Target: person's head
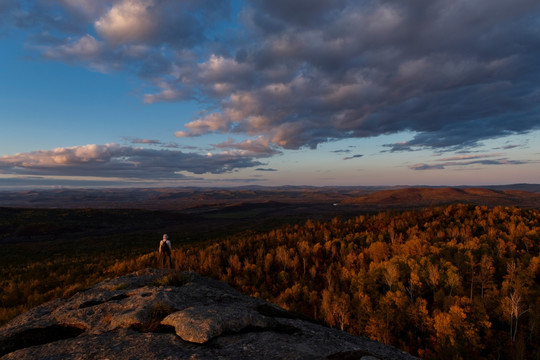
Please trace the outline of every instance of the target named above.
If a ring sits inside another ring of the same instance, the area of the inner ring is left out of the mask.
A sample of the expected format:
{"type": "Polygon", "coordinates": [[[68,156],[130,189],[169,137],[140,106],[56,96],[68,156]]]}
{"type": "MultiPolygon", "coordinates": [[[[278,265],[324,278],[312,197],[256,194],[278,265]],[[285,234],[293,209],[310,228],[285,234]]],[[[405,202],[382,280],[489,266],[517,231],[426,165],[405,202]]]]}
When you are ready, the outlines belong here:
{"type": "Polygon", "coordinates": [[[166,234],[163,235],[163,240],[168,240],[168,235],[166,234]]]}

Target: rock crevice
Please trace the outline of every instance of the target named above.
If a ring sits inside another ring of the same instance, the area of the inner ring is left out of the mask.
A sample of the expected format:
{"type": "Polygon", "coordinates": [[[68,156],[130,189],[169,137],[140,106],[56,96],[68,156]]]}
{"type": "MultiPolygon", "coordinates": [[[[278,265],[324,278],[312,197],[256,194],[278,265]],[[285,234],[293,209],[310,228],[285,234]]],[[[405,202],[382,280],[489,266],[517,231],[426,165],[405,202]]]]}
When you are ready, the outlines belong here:
{"type": "Polygon", "coordinates": [[[75,326],[71,326],[63,324],[56,324],[50,326],[39,328],[29,328],[13,334],[2,339],[0,343],[0,356],[10,353],[17,350],[27,348],[32,346],[41,345],[67,339],[74,338],[85,332],[85,330],[75,326]]]}

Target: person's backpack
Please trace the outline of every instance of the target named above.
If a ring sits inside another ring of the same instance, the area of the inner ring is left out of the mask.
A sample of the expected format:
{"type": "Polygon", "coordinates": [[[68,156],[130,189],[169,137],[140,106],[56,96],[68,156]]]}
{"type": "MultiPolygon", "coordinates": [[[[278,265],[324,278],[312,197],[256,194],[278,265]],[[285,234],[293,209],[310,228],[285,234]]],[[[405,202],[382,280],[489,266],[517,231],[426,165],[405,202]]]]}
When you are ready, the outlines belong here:
{"type": "Polygon", "coordinates": [[[171,253],[170,249],[168,245],[165,241],[162,241],[160,247],[160,251],[163,255],[164,254],[170,255],[171,253]]]}

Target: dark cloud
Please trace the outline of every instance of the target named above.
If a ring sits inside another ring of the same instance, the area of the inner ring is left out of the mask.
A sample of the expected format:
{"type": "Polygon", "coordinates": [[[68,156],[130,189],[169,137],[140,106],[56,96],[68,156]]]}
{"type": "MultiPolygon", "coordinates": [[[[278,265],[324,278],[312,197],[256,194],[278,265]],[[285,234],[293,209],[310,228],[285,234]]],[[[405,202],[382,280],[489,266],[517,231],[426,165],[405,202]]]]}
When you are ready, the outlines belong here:
{"type": "Polygon", "coordinates": [[[144,139],[136,138],[129,141],[133,144],[144,144],[157,145],[161,145],[162,143],[161,141],[153,139],[144,139]]]}
{"type": "Polygon", "coordinates": [[[263,39],[244,53],[245,62],[251,62],[260,71],[258,82],[245,89],[245,84],[231,97],[223,99],[221,116],[211,114],[186,126],[196,135],[213,131],[228,132],[265,133],[272,142],[286,148],[315,147],[321,142],[350,137],[367,137],[409,130],[417,133],[412,140],[392,146],[393,151],[411,150],[428,147],[455,150],[461,147],[474,147],[482,140],[538,129],[538,93],[536,86],[540,73],[533,65],[538,57],[538,40],[530,13],[539,13],[539,5],[532,1],[518,1],[515,5],[500,1],[471,5],[461,3],[451,6],[445,1],[404,3],[395,1],[340,3],[328,11],[329,2],[317,2],[325,12],[304,13],[314,21],[291,19],[295,5],[257,1],[252,3],[251,25],[262,27],[263,39]],[[499,46],[509,35],[526,41],[526,48],[499,46]],[[265,18],[272,17],[273,28],[266,28],[257,15],[262,8],[265,18]]]}
{"type": "MultiPolygon", "coordinates": [[[[124,188],[130,186],[139,187],[143,186],[146,187],[154,185],[153,183],[149,182],[135,180],[131,181],[124,179],[115,180],[103,179],[84,180],[71,178],[45,177],[14,177],[12,178],[0,178],[0,189],[4,188],[9,190],[20,189],[51,188],[74,187],[92,188],[113,187],[120,187],[124,188]]],[[[180,176],[174,180],[177,181],[200,181],[205,179],[185,176],[180,176]]]]}
{"type": "Polygon", "coordinates": [[[427,164],[423,163],[409,166],[409,169],[416,170],[440,170],[445,169],[449,167],[466,167],[474,165],[520,165],[524,164],[535,163],[532,161],[512,160],[505,158],[501,158],[499,159],[487,159],[468,161],[449,161],[441,163],[427,164]]]}
{"type": "Polygon", "coordinates": [[[361,154],[356,154],[358,155],[354,155],[347,157],[343,158],[343,160],[349,160],[359,158],[365,156],[361,154]]]}
{"type": "Polygon", "coordinates": [[[0,39],[8,34],[10,26],[13,26],[16,22],[15,18],[20,12],[21,8],[20,7],[20,3],[16,0],[6,0],[4,1],[0,1],[0,39]]]}
{"type": "Polygon", "coordinates": [[[211,154],[203,155],[195,153],[185,153],[180,151],[137,148],[112,144],[105,145],[90,145],[39,151],[4,156],[0,157],[0,174],[35,175],[111,177],[145,179],[176,179],[184,177],[178,172],[188,172],[196,174],[210,173],[215,174],[228,173],[240,168],[261,166],[261,162],[255,160],[251,157],[236,153],[211,154]]]}
{"type": "Polygon", "coordinates": [[[333,13],[342,11],[348,1],[344,0],[298,0],[294,1],[282,0],[275,0],[271,1],[265,0],[252,0],[251,3],[255,25],[262,29],[272,32],[281,25],[281,29],[285,29],[292,24],[301,27],[308,26],[319,25],[333,13]]]}
{"type": "Polygon", "coordinates": [[[462,155],[438,159],[435,161],[443,162],[456,161],[460,161],[476,159],[489,158],[495,157],[499,157],[502,155],[499,153],[495,154],[472,154],[462,155]]]}
{"type": "Polygon", "coordinates": [[[445,166],[441,164],[427,164],[421,163],[423,164],[419,164],[411,165],[410,164],[409,169],[414,170],[440,170],[445,168],[445,166]]]}
{"type": "Polygon", "coordinates": [[[278,171],[277,169],[269,168],[257,168],[254,170],[258,171],[269,172],[273,172],[278,171]]]}
{"type": "MultiPolygon", "coordinates": [[[[124,140],[131,144],[138,144],[145,145],[158,146],[164,148],[172,149],[176,149],[182,147],[178,144],[173,142],[165,143],[159,140],[155,139],[146,139],[136,138],[124,137],[124,140]]],[[[198,150],[198,148],[196,147],[188,146],[184,146],[181,148],[192,150],[198,150]]]]}
{"type": "Polygon", "coordinates": [[[540,127],[540,67],[540,38],[537,31],[540,5],[536,0],[489,0],[467,1],[429,0],[408,1],[388,0],[361,1],[343,0],[254,0],[246,1],[239,17],[241,23],[230,27],[230,1],[118,0],[114,1],[68,0],[52,2],[43,0],[18,8],[16,21],[35,35],[33,48],[46,58],[85,65],[103,71],[126,70],[136,74],[154,88],[143,98],[145,102],[196,100],[208,105],[209,111],[186,125],[176,136],[198,136],[210,133],[246,134],[257,139],[257,148],[244,143],[215,145],[219,147],[270,154],[278,148],[295,149],[303,147],[315,148],[319,143],[348,138],[363,138],[406,131],[414,133],[412,139],[387,146],[391,151],[408,151],[430,148],[440,151],[455,151],[477,147],[484,140],[529,132],[540,127]]]}
{"type": "Polygon", "coordinates": [[[501,147],[493,148],[496,149],[500,149],[507,150],[521,147],[524,145],[520,144],[508,144],[510,145],[506,145],[501,147]]]}
{"type": "Polygon", "coordinates": [[[107,9],[110,3],[110,0],[58,0],[54,1],[44,0],[22,0],[16,2],[18,3],[16,11],[11,14],[13,22],[19,27],[38,30],[47,33],[54,34],[60,37],[75,35],[84,35],[87,30],[88,23],[102,15],[107,9]]]}

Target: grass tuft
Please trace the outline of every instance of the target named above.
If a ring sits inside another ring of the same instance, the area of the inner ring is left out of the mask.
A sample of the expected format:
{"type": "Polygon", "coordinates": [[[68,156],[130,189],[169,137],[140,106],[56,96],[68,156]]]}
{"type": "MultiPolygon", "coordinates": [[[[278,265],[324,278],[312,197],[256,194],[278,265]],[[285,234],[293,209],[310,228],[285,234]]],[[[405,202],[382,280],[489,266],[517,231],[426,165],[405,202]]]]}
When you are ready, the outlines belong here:
{"type": "Polygon", "coordinates": [[[188,277],[184,274],[180,272],[164,276],[155,280],[153,283],[154,286],[174,286],[178,287],[182,286],[188,282],[189,281],[188,277]]]}

